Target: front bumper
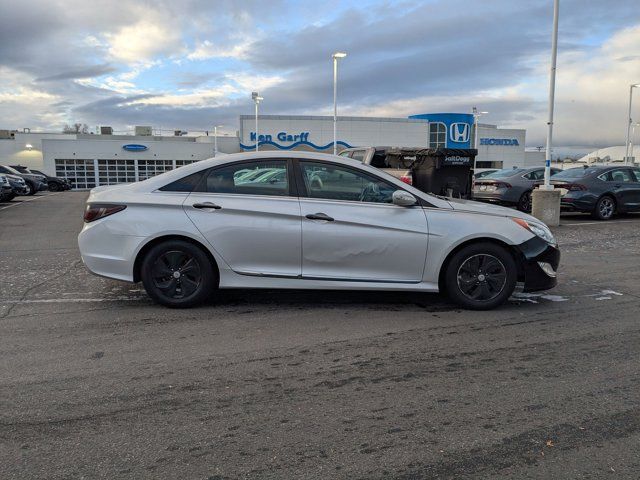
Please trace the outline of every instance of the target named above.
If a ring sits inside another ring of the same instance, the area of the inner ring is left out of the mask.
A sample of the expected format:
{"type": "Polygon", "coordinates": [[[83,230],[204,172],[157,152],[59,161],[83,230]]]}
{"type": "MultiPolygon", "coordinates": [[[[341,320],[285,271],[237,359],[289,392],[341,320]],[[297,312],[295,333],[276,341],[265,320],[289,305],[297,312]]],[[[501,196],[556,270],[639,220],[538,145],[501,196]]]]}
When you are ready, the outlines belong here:
{"type": "Polygon", "coordinates": [[[529,240],[515,247],[519,255],[519,280],[524,281],[524,291],[528,292],[551,289],[557,285],[557,277],[554,272],[557,272],[560,261],[560,250],[555,246],[550,244],[536,236],[529,240]],[[544,272],[543,265],[545,268],[548,272],[544,272]],[[548,274],[553,271],[553,275],[548,274]]]}

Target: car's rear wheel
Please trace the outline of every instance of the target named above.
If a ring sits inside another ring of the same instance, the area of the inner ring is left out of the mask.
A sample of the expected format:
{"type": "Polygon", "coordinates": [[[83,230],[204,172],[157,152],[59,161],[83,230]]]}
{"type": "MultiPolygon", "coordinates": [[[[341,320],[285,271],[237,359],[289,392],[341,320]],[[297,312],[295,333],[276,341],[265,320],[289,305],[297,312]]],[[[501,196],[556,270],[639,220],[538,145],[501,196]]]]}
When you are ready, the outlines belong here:
{"type": "Polygon", "coordinates": [[[525,212],[530,212],[531,210],[531,193],[532,192],[528,191],[523,193],[519,200],[517,207],[518,210],[525,212]]]}
{"type": "Polygon", "coordinates": [[[448,263],[445,273],[444,281],[446,292],[454,302],[466,308],[478,310],[484,310],[496,307],[504,303],[511,295],[515,288],[517,280],[517,266],[511,254],[503,247],[490,243],[476,243],[463,248],[455,254],[448,263]]]}
{"type": "Polygon", "coordinates": [[[616,203],[614,199],[609,195],[605,195],[599,199],[592,214],[593,217],[599,220],[610,220],[616,212],[616,203]]]}
{"type": "Polygon", "coordinates": [[[50,191],[55,192],[62,190],[62,188],[60,184],[56,182],[50,182],[48,185],[50,191]]]}
{"type": "Polygon", "coordinates": [[[217,283],[217,276],[210,259],[202,249],[190,242],[179,240],[169,240],[152,247],[145,256],[141,268],[141,276],[144,287],[151,298],[158,303],[169,307],[180,308],[192,307],[205,301],[211,294],[217,283]]]}

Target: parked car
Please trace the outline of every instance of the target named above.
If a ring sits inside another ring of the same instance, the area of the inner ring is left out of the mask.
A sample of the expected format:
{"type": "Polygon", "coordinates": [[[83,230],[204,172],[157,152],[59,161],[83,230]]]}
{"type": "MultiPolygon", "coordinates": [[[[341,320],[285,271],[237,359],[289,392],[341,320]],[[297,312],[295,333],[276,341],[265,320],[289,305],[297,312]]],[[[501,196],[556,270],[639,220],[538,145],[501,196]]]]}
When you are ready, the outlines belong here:
{"type": "Polygon", "coordinates": [[[340,152],[340,156],[351,158],[380,169],[406,183],[415,187],[424,192],[451,197],[462,198],[469,198],[472,193],[472,185],[473,179],[472,170],[473,164],[477,151],[472,149],[458,149],[411,147],[359,147],[346,149],[340,152]]]}
{"type": "Polygon", "coordinates": [[[0,174],[0,202],[11,201],[14,197],[13,190],[9,182],[9,180],[5,174],[0,174]]]}
{"type": "Polygon", "coordinates": [[[44,173],[38,170],[28,168],[24,166],[17,165],[10,166],[17,170],[21,173],[40,175],[44,177],[47,183],[48,189],[51,191],[59,191],[68,190],[72,188],[72,184],[70,180],[66,178],[51,176],[44,173]]]}
{"type": "MultiPolygon", "coordinates": [[[[501,169],[474,181],[473,199],[479,201],[491,203],[495,203],[508,206],[515,206],[519,211],[528,212],[531,210],[531,194],[535,184],[544,178],[544,167],[532,167],[528,168],[501,169]]],[[[552,167],[550,175],[554,175],[562,170],[552,167]]]]}
{"type": "Polygon", "coordinates": [[[560,253],[552,233],[543,223],[527,214],[497,206],[427,194],[378,169],[347,158],[308,152],[275,152],[243,153],[197,162],[134,184],[97,187],[90,191],[78,240],[83,263],[95,274],[129,282],[141,281],[152,300],[170,307],[190,307],[214,295],[217,288],[278,288],[311,289],[445,291],[456,303],[471,309],[489,309],[506,302],[519,281],[526,292],[554,287],[560,253]],[[287,170],[284,183],[240,183],[235,172],[245,169],[275,168],[287,170]],[[322,178],[322,184],[312,182],[312,178],[322,178]]]}
{"type": "Polygon", "coordinates": [[[578,167],[565,170],[553,176],[551,182],[555,187],[563,189],[561,200],[561,209],[565,211],[588,212],[595,218],[601,220],[610,220],[616,213],[633,212],[640,211],[640,168],[636,167],[614,166],[578,167]]]}
{"type": "Polygon", "coordinates": [[[28,191],[27,185],[25,181],[21,176],[9,174],[4,174],[7,178],[12,189],[13,193],[8,200],[12,200],[15,196],[22,195],[27,195],[29,190],[28,191]]]}
{"type": "Polygon", "coordinates": [[[474,177],[475,179],[479,179],[498,171],[500,169],[486,169],[480,170],[476,169],[475,171],[474,169],[474,177]]]}
{"type": "Polygon", "coordinates": [[[9,166],[4,165],[0,165],[0,173],[9,174],[19,176],[23,178],[25,182],[27,191],[26,195],[34,195],[36,192],[48,189],[48,185],[44,176],[35,174],[27,173],[22,173],[14,168],[9,166]]]}

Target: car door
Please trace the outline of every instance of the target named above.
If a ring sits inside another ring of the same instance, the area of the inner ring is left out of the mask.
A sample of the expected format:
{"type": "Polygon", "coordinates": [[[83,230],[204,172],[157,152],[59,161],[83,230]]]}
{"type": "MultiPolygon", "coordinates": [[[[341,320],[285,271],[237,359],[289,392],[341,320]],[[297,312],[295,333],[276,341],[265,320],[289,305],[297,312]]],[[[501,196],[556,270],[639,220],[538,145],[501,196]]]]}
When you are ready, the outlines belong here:
{"type": "Polygon", "coordinates": [[[629,210],[640,211],[640,168],[632,168],[632,173],[635,181],[633,183],[630,187],[631,191],[630,193],[629,210]]]}
{"type": "Polygon", "coordinates": [[[391,204],[391,195],[398,187],[358,168],[325,161],[299,160],[297,176],[300,193],[300,203],[302,222],[302,278],[380,282],[420,282],[423,276],[428,240],[427,222],[425,212],[420,206],[404,207],[391,204]]]}
{"type": "Polygon", "coordinates": [[[265,159],[239,162],[212,168],[206,175],[199,188],[188,196],[184,203],[184,210],[209,243],[235,272],[243,274],[299,277],[301,273],[301,222],[299,201],[295,192],[295,184],[292,180],[292,165],[289,159],[265,159]],[[247,170],[253,171],[253,175],[247,175],[247,170]]]}
{"type": "Polygon", "coordinates": [[[617,168],[608,172],[606,177],[609,188],[615,196],[619,206],[621,206],[625,209],[629,209],[634,210],[637,206],[637,199],[635,199],[635,178],[629,168],[617,168]]]}

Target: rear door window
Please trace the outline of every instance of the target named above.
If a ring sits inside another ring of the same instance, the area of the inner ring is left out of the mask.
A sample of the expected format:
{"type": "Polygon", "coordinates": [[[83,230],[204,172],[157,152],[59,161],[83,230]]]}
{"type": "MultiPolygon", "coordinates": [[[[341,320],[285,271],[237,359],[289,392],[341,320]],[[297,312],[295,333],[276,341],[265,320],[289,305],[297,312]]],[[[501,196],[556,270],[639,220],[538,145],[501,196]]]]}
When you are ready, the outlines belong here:
{"type": "Polygon", "coordinates": [[[288,164],[286,160],[271,160],[267,161],[245,162],[215,168],[210,170],[201,188],[208,193],[281,196],[287,196],[289,192],[288,171],[288,164]]]}
{"type": "Polygon", "coordinates": [[[630,169],[616,169],[604,173],[598,177],[602,180],[610,182],[627,183],[633,182],[636,180],[632,176],[630,169]]]}

